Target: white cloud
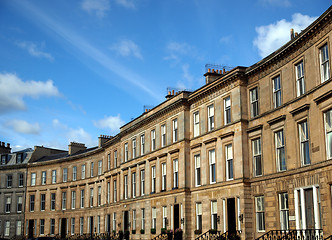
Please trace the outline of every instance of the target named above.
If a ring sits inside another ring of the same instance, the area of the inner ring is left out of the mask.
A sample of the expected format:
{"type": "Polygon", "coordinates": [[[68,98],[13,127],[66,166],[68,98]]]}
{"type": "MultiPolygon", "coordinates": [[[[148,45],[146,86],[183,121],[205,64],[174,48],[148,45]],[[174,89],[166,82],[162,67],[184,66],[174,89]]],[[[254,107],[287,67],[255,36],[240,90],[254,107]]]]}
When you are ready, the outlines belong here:
{"type": "Polygon", "coordinates": [[[109,129],[113,132],[118,132],[121,126],[125,124],[125,123],[121,118],[119,113],[117,116],[106,116],[102,119],[95,121],[94,120],[94,125],[99,128],[104,129],[109,129]]]}
{"type": "Polygon", "coordinates": [[[45,58],[49,60],[49,61],[53,61],[54,59],[52,55],[46,52],[43,52],[42,50],[45,46],[45,44],[43,43],[39,45],[41,46],[37,46],[35,43],[26,41],[17,41],[16,44],[19,47],[23,49],[28,51],[28,52],[31,56],[41,58],[45,58]]]}
{"type": "Polygon", "coordinates": [[[137,58],[142,60],[143,58],[142,53],[141,55],[140,49],[137,44],[130,40],[122,40],[119,42],[114,44],[109,48],[112,50],[125,57],[133,55],[134,56],[137,58]]]}
{"type": "Polygon", "coordinates": [[[110,7],[109,0],[83,0],[81,4],[82,9],[88,12],[89,14],[94,13],[100,18],[104,17],[107,11],[109,11],[110,7]]]}
{"type": "Polygon", "coordinates": [[[223,44],[229,44],[232,40],[232,36],[230,35],[226,35],[228,36],[224,36],[219,39],[219,42],[223,44]]]}
{"type": "Polygon", "coordinates": [[[96,141],[94,141],[90,134],[86,132],[83,128],[79,128],[75,129],[69,128],[69,129],[66,135],[68,139],[68,142],[78,142],[83,143],[87,146],[91,146],[96,145],[96,141]]]}
{"type": "Polygon", "coordinates": [[[47,80],[46,82],[38,81],[23,81],[18,77],[14,74],[10,73],[0,73],[0,87],[1,91],[0,98],[0,114],[3,113],[15,110],[22,110],[27,109],[23,100],[24,97],[28,97],[37,98],[41,96],[59,96],[61,95],[58,90],[54,85],[52,80],[47,80]]]}
{"type": "Polygon", "coordinates": [[[183,55],[187,55],[193,52],[194,48],[190,45],[187,43],[171,42],[167,45],[167,48],[170,52],[175,53],[181,54],[183,55]]]}
{"type": "Polygon", "coordinates": [[[23,120],[11,120],[7,122],[6,121],[5,126],[8,127],[12,128],[15,132],[20,133],[27,134],[31,134],[38,135],[40,132],[40,127],[38,123],[28,123],[27,121],[23,120]]]}
{"type": "Polygon", "coordinates": [[[134,9],[135,7],[134,2],[130,0],[116,0],[116,3],[123,6],[123,7],[130,8],[134,9]]]}
{"type": "Polygon", "coordinates": [[[256,31],[258,35],[256,37],[253,42],[253,45],[258,48],[260,56],[264,57],[276,50],[284,44],[290,40],[290,29],[293,28],[295,32],[299,32],[305,28],[313,22],[317,17],[312,17],[298,13],[292,14],[292,20],[289,22],[283,19],[275,23],[269,25],[256,27],[256,31]]]}

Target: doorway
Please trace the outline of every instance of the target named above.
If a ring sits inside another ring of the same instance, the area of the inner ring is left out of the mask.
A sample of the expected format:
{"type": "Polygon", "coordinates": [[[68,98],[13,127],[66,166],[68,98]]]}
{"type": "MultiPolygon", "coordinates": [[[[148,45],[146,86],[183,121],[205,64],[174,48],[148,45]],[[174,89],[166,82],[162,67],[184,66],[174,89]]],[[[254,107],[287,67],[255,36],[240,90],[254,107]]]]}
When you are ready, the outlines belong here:
{"type": "Polygon", "coordinates": [[[124,232],[129,231],[129,212],[128,211],[124,211],[124,232]]]}
{"type": "Polygon", "coordinates": [[[179,228],[180,224],[179,226],[179,219],[180,221],[179,216],[179,204],[175,204],[174,207],[174,231],[179,228]]]}
{"type": "Polygon", "coordinates": [[[235,202],[235,198],[230,198],[228,199],[227,200],[227,214],[228,232],[231,234],[236,232],[236,217],[235,202]]]}
{"type": "Polygon", "coordinates": [[[90,230],[91,236],[94,232],[94,217],[92,216],[90,216],[90,224],[89,228],[90,226],[90,230]]]}
{"type": "Polygon", "coordinates": [[[314,213],[313,194],[313,189],[311,188],[304,190],[305,202],[306,225],[306,229],[313,229],[315,228],[314,213]]]}
{"type": "Polygon", "coordinates": [[[28,236],[29,240],[31,238],[33,238],[34,223],[34,222],[35,221],[30,219],[28,222],[28,236]]]}
{"type": "Polygon", "coordinates": [[[107,226],[106,224],[107,228],[106,230],[108,234],[109,233],[111,232],[111,217],[109,213],[107,216],[107,226]]]}
{"type": "Polygon", "coordinates": [[[67,226],[67,220],[66,218],[62,218],[61,221],[60,236],[62,238],[66,238],[67,226]]]}

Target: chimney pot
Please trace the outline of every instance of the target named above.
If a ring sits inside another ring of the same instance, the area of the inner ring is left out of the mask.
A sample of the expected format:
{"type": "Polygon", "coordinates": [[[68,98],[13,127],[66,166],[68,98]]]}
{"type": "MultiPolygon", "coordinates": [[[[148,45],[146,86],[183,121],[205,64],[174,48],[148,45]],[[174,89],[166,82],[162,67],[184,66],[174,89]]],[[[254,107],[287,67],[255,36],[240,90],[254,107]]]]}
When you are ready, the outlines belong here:
{"type": "Polygon", "coordinates": [[[7,148],[10,148],[10,144],[8,142],[7,144],[7,148]]]}
{"type": "Polygon", "coordinates": [[[208,72],[211,72],[211,70],[212,69],[208,68],[208,72]]]}
{"type": "Polygon", "coordinates": [[[298,35],[298,32],[295,32],[295,37],[299,36],[298,35]]]}
{"type": "Polygon", "coordinates": [[[4,148],[5,144],[4,141],[3,143],[2,141],[1,146],[3,146],[4,148]]]}
{"type": "Polygon", "coordinates": [[[168,95],[171,95],[171,91],[168,91],[168,95]]]}
{"type": "Polygon", "coordinates": [[[172,91],[172,95],[174,95],[174,88],[172,91]]]}

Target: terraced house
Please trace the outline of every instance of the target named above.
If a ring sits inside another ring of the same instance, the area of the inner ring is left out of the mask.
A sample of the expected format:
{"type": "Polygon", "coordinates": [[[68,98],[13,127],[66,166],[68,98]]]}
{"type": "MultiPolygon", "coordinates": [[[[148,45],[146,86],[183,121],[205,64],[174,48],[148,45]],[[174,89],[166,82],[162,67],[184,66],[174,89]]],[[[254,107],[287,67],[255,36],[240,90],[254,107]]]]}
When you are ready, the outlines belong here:
{"type": "Polygon", "coordinates": [[[264,235],[307,234],[326,237],[332,235],[331,191],[332,187],[332,94],[331,65],[332,7],[299,34],[291,32],[291,40],[266,58],[249,67],[237,67],[229,71],[218,69],[207,69],[205,85],[193,92],[182,91],[177,93],[169,92],[164,102],[121,127],[119,135],[113,136],[99,136],[99,146],[89,149],[78,143],[71,143],[67,152],[31,158],[28,167],[25,225],[25,233],[30,236],[53,235],[68,236],[78,234],[129,231],[131,239],[151,239],[159,235],[162,229],[176,230],[182,228],[184,239],[205,238],[209,229],[218,229],[217,234],[237,232],[242,239],[256,239],[264,235]],[[317,229],[314,231],[298,231],[294,233],[292,229],[317,229]],[[271,230],[290,230],[281,232],[271,230]]]}

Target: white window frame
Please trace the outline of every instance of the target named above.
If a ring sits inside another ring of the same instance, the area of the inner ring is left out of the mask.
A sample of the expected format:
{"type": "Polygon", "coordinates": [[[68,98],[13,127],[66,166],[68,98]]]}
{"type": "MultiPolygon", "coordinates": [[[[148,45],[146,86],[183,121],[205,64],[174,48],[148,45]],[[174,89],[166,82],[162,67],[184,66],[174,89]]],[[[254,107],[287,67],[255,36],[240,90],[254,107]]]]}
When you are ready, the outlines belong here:
{"type": "Polygon", "coordinates": [[[196,137],[200,135],[200,131],[199,116],[199,111],[195,112],[193,114],[194,132],[194,137],[196,137]]]}
{"type": "Polygon", "coordinates": [[[17,213],[21,213],[23,209],[23,196],[17,196],[17,213]]]}
{"type": "Polygon", "coordinates": [[[51,211],[54,211],[56,207],[56,193],[51,193],[51,200],[50,207],[51,211]],[[52,196],[54,196],[54,200],[53,197],[52,196]]]}
{"type": "Polygon", "coordinates": [[[214,130],[214,105],[212,104],[207,107],[208,117],[208,131],[210,131],[214,130]]]}
{"type": "Polygon", "coordinates": [[[150,228],[155,229],[156,229],[156,207],[152,207],[152,211],[151,215],[152,221],[152,227],[150,228]]]}
{"type": "Polygon", "coordinates": [[[164,125],[161,125],[161,147],[165,147],[166,145],[166,124],[162,124],[164,125]]]}
{"type": "Polygon", "coordinates": [[[98,163],[98,176],[102,175],[102,160],[99,160],[98,163]]]}
{"type": "Polygon", "coordinates": [[[288,193],[286,192],[282,193],[279,193],[279,202],[280,220],[280,229],[283,230],[289,230],[289,212],[288,197],[288,193]]]}
{"type": "Polygon", "coordinates": [[[144,196],[145,192],[145,171],[146,170],[142,169],[140,171],[140,179],[141,185],[140,183],[141,190],[140,188],[141,194],[141,196],[144,196]]]}
{"type": "Polygon", "coordinates": [[[75,233],[75,219],[73,216],[71,219],[71,235],[74,235],[75,233]]]}
{"type": "Polygon", "coordinates": [[[154,151],[156,148],[156,133],[154,128],[152,131],[151,129],[151,151],[154,151]]]}
{"type": "Polygon", "coordinates": [[[178,159],[174,159],[173,162],[173,188],[176,189],[179,187],[179,169],[178,164],[179,166],[178,159]]]}
{"type": "Polygon", "coordinates": [[[264,196],[259,196],[255,197],[255,203],[256,221],[256,228],[257,232],[265,232],[265,213],[264,200],[264,196]],[[260,224],[261,223],[263,224],[260,224]]]}
{"type": "Polygon", "coordinates": [[[178,141],[178,123],[177,119],[175,119],[172,121],[173,125],[172,123],[173,127],[173,143],[174,143],[178,141]]]}
{"type": "Polygon", "coordinates": [[[332,109],[330,109],[324,113],[325,131],[326,151],[327,159],[331,159],[332,157],[332,109]]]}
{"type": "Polygon", "coordinates": [[[128,175],[124,175],[124,199],[128,199],[128,175]]]}
{"type": "Polygon", "coordinates": [[[282,104],[282,99],[281,80],[281,76],[279,75],[272,79],[273,87],[273,102],[274,108],[277,108],[281,106],[282,104]]]}
{"type": "Polygon", "coordinates": [[[145,210],[143,207],[141,210],[141,229],[145,230],[145,210]]]}
{"type": "Polygon", "coordinates": [[[310,153],[309,139],[308,124],[307,120],[306,119],[305,121],[303,121],[298,124],[299,136],[300,155],[302,165],[304,166],[309,165],[311,164],[310,153]]]}
{"type": "Polygon", "coordinates": [[[162,175],[161,173],[162,177],[161,186],[161,191],[166,191],[167,185],[167,169],[166,162],[165,162],[161,164],[161,171],[162,175]]]}
{"type": "Polygon", "coordinates": [[[215,153],[215,149],[212,149],[208,151],[209,157],[209,172],[210,180],[210,184],[212,184],[216,183],[216,164],[215,153]]]}
{"type": "Polygon", "coordinates": [[[116,168],[117,166],[117,160],[118,156],[117,155],[117,151],[114,151],[114,155],[113,164],[114,165],[113,168],[116,168]]]}
{"type": "Polygon", "coordinates": [[[110,170],[111,168],[111,157],[110,153],[108,153],[107,158],[107,170],[110,170]]]}
{"type": "Polygon", "coordinates": [[[256,87],[250,90],[250,103],[251,117],[253,118],[259,115],[259,100],[258,87],[256,87]]]}
{"type": "Polygon", "coordinates": [[[232,144],[229,144],[225,146],[226,165],[226,179],[228,180],[232,180],[234,179],[234,175],[233,152],[233,148],[232,144]]]}
{"type": "Polygon", "coordinates": [[[63,182],[67,182],[68,180],[68,168],[63,168],[63,182]]]}
{"type": "Polygon", "coordinates": [[[129,155],[128,150],[128,143],[125,143],[124,146],[124,162],[127,162],[128,160],[129,155]]]}
{"type": "Polygon", "coordinates": [[[94,203],[93,199],[94,201],[94,189],[92,188],[90,188],[90,199],[89,197],[90,202],[89,200],[90,204],[89,203],[91,209],[93,206],[93,201],[94,203]]]}
{"type": "Polygon", "coordinates": [[[275,146],[276,156],[277,168],[279,172],[288,170],[287,169],[287,166],[285,149],[284,130],[282,129],[277,131],[276,131],[274,135],[275,135],[275,146]],[[282,156],[284,156],[284,163],[282,163],[282,156]]]}
{"type": "Polygon", "coordinates": [[[320,64],[321,78],[321,82],[323,82],[327,81],[330,77],[330,72],[329,59],[329,55],[328,46],[326,42],[319,50],[320,54],[320,64]]]}
{"type": "Polygon", "coordinates": [[[10,233],[10,222],[11,221],[7,220],[5,222],[5,227],[4,236],[8,237],[10,233]]]}
{"type": "Polygon", "coordinates": [[[36,173],[31,173],[31,186],[35,186],[36,184],[36,173]]]}
{"type": "Polygon", "coordinates": [[[162,226],[165,230],[167,227],[167,221],[168,223],[167,218],[167,206],[162,206],[162,226]]]}
{"type": "Polygon", "coordinates": [[[218,229],[218,225],[217,218],[218,214],[217,209],[217,200],[213,200],[212,202],[211,200],[211,229],[218,229]]]}
{"type": "Polygon", "coordinates": [[[21,220],[17,220],[16,223],[16,235],[18,236],[22,235],[22,221],[21,220]]]}
{"type": "Polygon", "coordinates": [[[261,137],[252,140],[252,151],[253,157],[254,175],[255,177],[262,176],[263,170],[262,161],[261,144],[261,137]],[[258,172],[258,165],[257,167],[258,161],[260,164],[260,172],[258,172]]]}
{"type": "Polygon", "coordinates": [[[84,207],[85,203],[84,205],[85,201],[85,190],[83,189],[81,189],[80,194],[81,194],[80,203],[80,208],[84,208],[84,207]]]}
{"type": "Polygon", "coordinates": [[[94,162],[91,162],[90,165],[90,177],[94,177],[94,162]]]}
{"type": "Polygon", "coordinates": [[[113,180],[113,202],[117,202],[117,180],[113,180]]]}
{"type": "Polygon", "coordinates": [[[132,175],[132,197],[135,198],[136,196],[136,172],[133,172],[132,175]]]}
{"type": "Polygon", "coordinates": [[[304,72],[304,64],[302,59],[300,62],[295,65],[296,78],[296,82],[297,98],[305,93],[305,89],[304,72]]]}
{"type": "Polygon", "coordinates": [[[198,230],[202,231],[202,225],[203,221],[202,220],[202,203],[196,203],[196,230],[198,230]]]}
{"type": "Polygon", "coordinates": [[[5,213],[10,213],[11,211],[11,196],[6,196],[5,200],[6,198],[5,207],[5,213]]]}
{"type": "Polygon", "coordinates": [[[40,211],[45,211],[46,203],[46,194],[41,194],[40,197],[40,211]]]}
{"type": "Polygon", "coordinates": [[[145,134],[142,134],[140,137],[140,154],[143,155],[145,154],[145,134]]]}
{"type": "Polygon", "coordinates": [[[230,124],[231,122],[231,100],[230,96],[229,96],[224,99],[224,125],[230,124]]]}
{"type": "Polygon", "coordinates": [[[71,191],[71,209],[75,209],[76,207],[76,191],[71,191]]]}
{"type": "Polygon", "coordinates": [[[62,192],[62,210],[66,210],[66,203],[67,205],[66,198],[66,192],[62,192]]]}
{"type": "Polygon", "coordinates": [[[86,175],[86,166],[84,163],[81,167],[81,179],[85,179],[86,175]]]}
{"type": "Polygon", "coordinates": [[[195,171],[195,185],[196,187],[201,186],[201,163],[200,154],[196,154],[195,156],[194,154],[195,171]]]}
{"type": "Polygon", "coordinates": [[[137,226],[136,227],[137,223],[136,210],[135,208],[132,212],[132,216],[133,220],[132,218],[133,223],[132,228],[134,230],[136,230],[137,226]]]}
{"type": "Polygon", "coordinates": [[[151,193],[155,193],[156,191],[156,166],[152,166],[151,169],[151,193]]]}
{"type": "Polygon", "coordinates": [[[77,180],[77,167],[75,166],[73,166],[73,173],[72,180],[75,181],[77,180]]]}
{"type": "Polygon", "coordinates": [[[47,175],[46,171],[42,171],[41,183],[42,185],[46,185],[46,173],[47,175]]]}
{"type": "Polygon", "coordinates": [[[137,149],[136,138],[132,139],[132,157],[133,159],[136,158],[137,154],[137,149]]]}

